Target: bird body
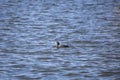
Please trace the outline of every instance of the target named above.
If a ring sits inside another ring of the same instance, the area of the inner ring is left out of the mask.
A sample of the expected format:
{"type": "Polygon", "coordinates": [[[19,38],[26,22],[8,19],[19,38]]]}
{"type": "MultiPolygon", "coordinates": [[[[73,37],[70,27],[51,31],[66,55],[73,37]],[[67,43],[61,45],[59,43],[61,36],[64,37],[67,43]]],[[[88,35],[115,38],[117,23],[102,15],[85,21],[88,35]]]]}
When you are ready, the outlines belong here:
{"type": "Polygon", "coordinates": [[[57,48],[62,48],[60,47],[65,48],[70,47],[67,45],[61,45],[58,41],[57,43],[57,48]]]}

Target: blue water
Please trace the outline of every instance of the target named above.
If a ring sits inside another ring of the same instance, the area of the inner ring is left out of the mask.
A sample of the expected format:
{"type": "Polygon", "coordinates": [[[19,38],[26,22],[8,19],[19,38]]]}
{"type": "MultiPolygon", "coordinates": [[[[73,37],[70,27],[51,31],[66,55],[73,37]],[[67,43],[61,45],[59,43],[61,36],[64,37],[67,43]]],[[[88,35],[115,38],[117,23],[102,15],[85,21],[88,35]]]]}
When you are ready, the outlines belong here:
{"type": "Polygon", "coordinates": [[[120,0],[0,0],[0,80],[120,80],[120,0]],[[56,41],[58,41],[62,44],[65,44],[71,46],[68,48],[56,48],[56,41]]]}

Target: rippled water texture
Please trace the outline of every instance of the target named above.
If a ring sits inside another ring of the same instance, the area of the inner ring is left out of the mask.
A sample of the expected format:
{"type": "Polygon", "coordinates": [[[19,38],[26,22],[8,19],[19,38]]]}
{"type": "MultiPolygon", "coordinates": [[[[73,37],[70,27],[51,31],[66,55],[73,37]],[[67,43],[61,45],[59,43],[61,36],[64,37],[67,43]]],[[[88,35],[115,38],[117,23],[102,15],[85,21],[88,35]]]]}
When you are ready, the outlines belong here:
{"type": "Polygon", "coordinates": [[[120,80],[120,0],[0,0],[0,80],[120,80]],[[61,44],[66,44],[70,46],[69,48],[55,48],[56,42],[60,40],[61,44]]]}

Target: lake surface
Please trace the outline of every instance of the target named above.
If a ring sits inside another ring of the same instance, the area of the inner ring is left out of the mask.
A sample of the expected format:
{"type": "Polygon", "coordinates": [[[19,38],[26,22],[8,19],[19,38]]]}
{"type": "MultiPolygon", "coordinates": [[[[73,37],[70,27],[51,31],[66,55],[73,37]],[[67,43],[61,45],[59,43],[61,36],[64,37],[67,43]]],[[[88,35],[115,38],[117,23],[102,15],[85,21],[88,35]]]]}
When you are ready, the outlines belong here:
{"type": "Polygon", "coordinates": [[[120,0],[0,0],[0,80],[120,80],[120,0]],[[66,44],[70,46],[69,48],[56,48],[56,41],[58,41],[62,44],[66,44]]]}

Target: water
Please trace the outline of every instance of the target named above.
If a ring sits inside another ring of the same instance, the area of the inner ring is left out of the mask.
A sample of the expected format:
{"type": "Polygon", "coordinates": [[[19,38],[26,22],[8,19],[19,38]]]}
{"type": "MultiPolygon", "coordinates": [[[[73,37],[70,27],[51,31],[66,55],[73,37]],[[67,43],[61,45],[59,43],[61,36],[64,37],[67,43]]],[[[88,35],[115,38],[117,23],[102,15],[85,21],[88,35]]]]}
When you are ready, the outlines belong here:
{"type": "Polygon", "coordinates": [[[0,80],[120,80],[120,0],[0,0],[0,80]],[[71,47],[67,48],[60,48],[58,49],[54,46],[56,45],[55,41],[59,41],[63,44],[67,44],[71,47]]]}

